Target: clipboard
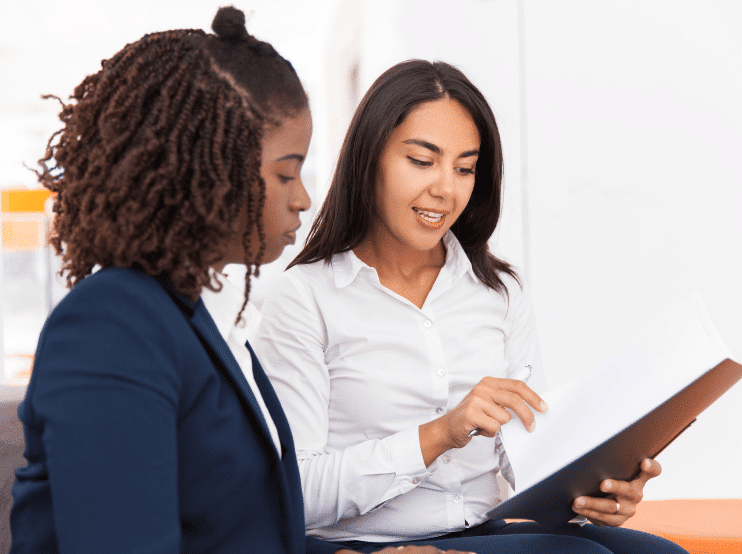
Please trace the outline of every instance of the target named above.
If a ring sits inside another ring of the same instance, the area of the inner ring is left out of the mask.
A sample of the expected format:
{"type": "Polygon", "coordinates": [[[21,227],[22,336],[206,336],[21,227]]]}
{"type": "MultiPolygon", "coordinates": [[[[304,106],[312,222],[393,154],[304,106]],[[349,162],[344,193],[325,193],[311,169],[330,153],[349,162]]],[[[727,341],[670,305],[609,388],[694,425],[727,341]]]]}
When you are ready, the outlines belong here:
{"type": "Polygon", "coordinates": [[[574,498],[581,496],[602,497],[609,496],[598,489],[600,482],[607,478],[630,481],[638,475],[640,462],[646,458],[654,458],[670,444],[696,420],[697,416],[712,404],[742,378],[742,365],[727,358],[647,414],[612,437],[554,473],[502,503],[486,514],[489,519],[507,519],[511,518],[535,520],[548,529],[552,529],[573,519],[576,515],[571,506],[574,498]]]}

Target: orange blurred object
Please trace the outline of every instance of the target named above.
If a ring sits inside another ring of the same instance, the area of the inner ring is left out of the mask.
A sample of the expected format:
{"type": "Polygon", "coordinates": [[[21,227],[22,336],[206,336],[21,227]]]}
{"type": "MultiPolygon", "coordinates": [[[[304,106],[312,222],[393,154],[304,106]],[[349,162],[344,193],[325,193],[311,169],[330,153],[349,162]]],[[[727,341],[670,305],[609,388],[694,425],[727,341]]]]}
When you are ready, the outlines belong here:
{"type": "Polygon", "coordinates": [[[52,193],[45,189],[9,189],[1,191],[0,201],[2,225],[2,243],[4,251],[32,251],[46,246],[46,240],[48,216],[45,209],[46,202],[52,193]]]}
{"type": "Polygon", "coordinates": [[[637,507],[637,514],[626,522],[623,527],[639,530],[661,536],[683,547],[691,554],[742,554],[742,499],[683,499],[673,500],[642,501],[637,507]]]}
{"type": "Polygon", "coordinates": [[[45,213],[45,203],[52,193],[46,189],[8,189],[1,192],[0,203],[2,207],[2,212],[10,212],[14,213],[23,212],[36,212],[45,213]]]}

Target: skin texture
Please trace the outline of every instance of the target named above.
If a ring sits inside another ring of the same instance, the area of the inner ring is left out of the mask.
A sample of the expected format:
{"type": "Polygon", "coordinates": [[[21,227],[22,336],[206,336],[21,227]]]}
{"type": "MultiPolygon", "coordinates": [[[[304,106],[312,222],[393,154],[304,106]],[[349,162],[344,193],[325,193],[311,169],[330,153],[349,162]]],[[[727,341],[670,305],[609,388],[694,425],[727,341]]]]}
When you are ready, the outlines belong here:
{"type": "MultiPolygon", "coordinates": [[[[307,154],[312,132],[312,122],[308,107],[294,117],[285,119],[277,126],[271,126],[266,129],[262,142],[262,150],[260,174],[265,182],[266,194],[262,217],[264,222],[265,248],[262,263],[268,263],[276,260],[288,244],[293,244],[296,239],[296,231],[301,224],[299,214],[310,207],[310,199],[301,179],[301,169],[307,154]]],[[[244,263],[244,250],[242,244],[242,237],[247,226],[247,209],[243,208],[240,213],[235,231],[229,240],[229,248],[225,259],[214,268],[220,272],[227,263],[244,263]]],[[[260,244],[255,230],[251,244],[255,245],[260,244]]],[[[252,252],[253,258],[258,252],[252,252]]]]}

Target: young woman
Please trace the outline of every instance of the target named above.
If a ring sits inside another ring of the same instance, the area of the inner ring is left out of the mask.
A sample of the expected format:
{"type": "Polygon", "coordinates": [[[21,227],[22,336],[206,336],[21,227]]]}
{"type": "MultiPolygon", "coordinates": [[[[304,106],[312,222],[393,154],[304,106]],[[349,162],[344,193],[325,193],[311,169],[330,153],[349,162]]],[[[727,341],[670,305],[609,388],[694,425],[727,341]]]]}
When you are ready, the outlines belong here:
{"type": "Polygon", "coordinates": [[[682,552],[658,537],[600,526],[618,526],[633,514],[647,480],[660,473],[657,463],[646,459],[639,477],[631,482],[608,480],[601,485],[610,498],[577,498],[573,509],[598,525],[570,525],[547,535],[536,525],[486,521],[486,512],[504,497],[495,474],[511,478],[507,457],[496,432],[511,419],[508,407],[528,429],[533,429],[533,411],[548,409],[536,392],[544,387],[530,300],[513,268],[488,252],[487,243],[499,219],[503,162],[497,125],[483,96],[460,71],[446,64],[411,60],[387,70],[369,89],[351,122],[328,195],[302,252],[274,285],[263,305],[263,319],[254,343],[288,415],[295,438],[304,493],[306,523],[312,534],[365,552],[384,545],[425,544],[487,552],[682,552]],[[530,387],[515,378],[526,365],[532,368],[530,387]]]}
{"type": "Polygon", "coordinates": [[[60,115],[65,127],[50,142],[39,179],[56,194],[53,241],[72,289],[51,314],[41,333],[31,380],[19,415],[25,426],[27,466],[17,469],[11,518],[13,553],[138,553],[335,552],[340,547],[305,538],[302,498],[292,439],[283,411],[247,341],[249,277],[261,264],[274,260],[295,237],[300,212],[310,206],[300,175],[312,131],[307,97],[292,66],[269,45],[248,35],[241,11],[223,7],[213,22],[214,35],[194,30],[176,30],[151,34],[125,47],[82,82],[60,115]],[[219,275],[226,263],[243,263],[249,268],[245,292],[235,290],[219,275]]]}

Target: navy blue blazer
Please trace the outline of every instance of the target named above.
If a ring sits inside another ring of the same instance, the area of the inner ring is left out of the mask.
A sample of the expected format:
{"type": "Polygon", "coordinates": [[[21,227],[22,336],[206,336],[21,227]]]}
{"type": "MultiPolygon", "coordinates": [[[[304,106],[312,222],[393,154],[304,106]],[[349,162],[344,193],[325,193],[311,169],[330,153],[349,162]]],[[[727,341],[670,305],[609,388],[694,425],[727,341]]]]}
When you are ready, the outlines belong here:
{"type": "Polygon", "coordinates": [[[27,467],[17,468],[11,517],[12,554],[39,553],[231,553],[258,552],[275,553],[333,552],[339,547],[304,537],[304,517],[299,474],[289,426],[276,396],[252,350],[255,379],[279,433],[284,455],[279,457],[258,404],[239,367],[202,302],[191,303],[164,284],[135,270],[108,268],[84,279],[54,308],[41,333],[26,398],[18,410],[25,429],[27,467]]]}

